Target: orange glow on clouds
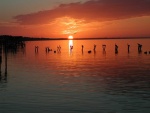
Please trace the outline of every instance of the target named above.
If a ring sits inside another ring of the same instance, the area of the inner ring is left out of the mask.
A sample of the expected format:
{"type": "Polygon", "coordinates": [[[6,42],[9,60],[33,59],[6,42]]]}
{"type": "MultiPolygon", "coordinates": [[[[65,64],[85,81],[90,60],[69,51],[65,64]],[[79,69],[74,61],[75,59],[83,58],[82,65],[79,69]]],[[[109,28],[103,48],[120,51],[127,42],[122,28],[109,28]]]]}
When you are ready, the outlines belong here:
{"type": "Polygon", "coordinates": [[[1,24],[0,29],[0,34],[17,35],[27,36],[36,37],[49,37],[58,38],[56,37],[66,38],[70,35],[72,35],[78,38],[83,37],[81,38],[96,37],[112,37],[139,36],[150,36],[149,29],[150,24],[149,19],[150,21],[150,16],[146,16],[148,17],[141,17],[128,19],[120,20],[108,21],[104,22],[94,21],[86,23],[85,20],[81,19],[76,19],[68,17],[64,17],[55,19],[55,21],[51,22],[48,23],[50,24],[36,25],[28,25],[10,24],[1,24]]]}
{"type": "Polygon", "coordinates": [[[98,21],[86,23],[84,19],[76,19],[68,17],[61,17],[63,18],[59,18],[54,21],[54,22],[50,25],[54,27],[51,27],[56,30],[52,33],[55,35],[59,35],[58,34],[65,37],[69,35],[75,35],[77,38],[82,37],[92,37],[92,36],[96,30],[98,36],[99,31],[98,33],[97,31],[102,29],[102,27],[106,24],[103,22],[98,22],[98,21]],[[89,33],[86,33],[87,32],[89,33]]]}
{"type": "MultiPolygon", "coordinates": [[[[150,25],[150,7],[149,9],[150,0],[115,0],[115,2],[111,0],[85,0],[85,2],[76,2],[70,1],[68,4],[64,2],[60,2],[57,6],[46,10],[41,10],[40,8],[37,12],[29,13],[17,13],[13,16],[11,20],[0,20],[0,35],[17,35],[35,37],[48,37],[67,38],[70,34],[78,38],[83,37],[81,38],[86,38],[91,37],[89,38],[106,37],[141,37],[150,36],[150,31],[149,33],[150,25]]],[[[4,16],[6,15],[2,15],[2,17],[4,16]]]]}
{"type": "Polygon", "coordinates": [[[82,31],[81,26],[83,25],[84,21],[85,20],[76,19],[68,17],[60,17],[62,18],[58,18],[52,23],[56,25],[54,26],[57,26],[57,33],[65,35],[74,34],[78,32],[82,31]]]}

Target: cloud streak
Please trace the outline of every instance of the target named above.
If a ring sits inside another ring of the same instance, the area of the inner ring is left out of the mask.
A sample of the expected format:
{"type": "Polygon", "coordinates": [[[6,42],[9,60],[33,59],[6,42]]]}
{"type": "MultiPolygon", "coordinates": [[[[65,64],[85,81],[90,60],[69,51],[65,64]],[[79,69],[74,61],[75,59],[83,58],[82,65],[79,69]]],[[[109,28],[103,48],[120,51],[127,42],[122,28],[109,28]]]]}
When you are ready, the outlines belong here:
{"type": "Polygon", "coordinates": [[[116,20],[123,19],[138,17],[145,16],[150,16],[150,0],[92,0],[82,3],[79,2],[75,3],[66,4],[62,4],[55,8],[51,10],[40,11],[35,13],[28,14],[22,15],[18,15],[14,17],[17,21],[19,23],[24,25],[41,24],[46,24],[50,23],[56,19],[59,18],[64,17],[68,17],[78,19],[82,19],[86,21],[87,22],[96,21],[100,21],[100,22],[116,20]]]}

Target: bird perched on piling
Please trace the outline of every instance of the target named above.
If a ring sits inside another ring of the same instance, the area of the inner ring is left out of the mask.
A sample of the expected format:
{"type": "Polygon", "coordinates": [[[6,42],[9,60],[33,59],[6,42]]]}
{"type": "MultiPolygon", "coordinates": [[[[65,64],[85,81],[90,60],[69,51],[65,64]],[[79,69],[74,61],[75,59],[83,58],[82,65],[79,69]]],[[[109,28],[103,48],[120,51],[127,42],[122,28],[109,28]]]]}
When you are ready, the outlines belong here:
{"type": "Polygon", "coordinates": [[[88,53],[91,53],[91,50],[89,50],[88,53]]]}

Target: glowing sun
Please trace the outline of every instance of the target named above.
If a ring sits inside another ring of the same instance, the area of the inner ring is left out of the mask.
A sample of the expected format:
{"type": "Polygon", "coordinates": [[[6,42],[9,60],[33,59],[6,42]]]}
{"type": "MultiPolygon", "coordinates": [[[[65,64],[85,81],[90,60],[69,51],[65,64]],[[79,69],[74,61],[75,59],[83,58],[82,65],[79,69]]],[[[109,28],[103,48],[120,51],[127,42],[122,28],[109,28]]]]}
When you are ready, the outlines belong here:
{"type": "Polygon", "coordinates": [[[68,39],[73,39],[73,36],[71,34],[69,37],[68,35],[68,39]]]}

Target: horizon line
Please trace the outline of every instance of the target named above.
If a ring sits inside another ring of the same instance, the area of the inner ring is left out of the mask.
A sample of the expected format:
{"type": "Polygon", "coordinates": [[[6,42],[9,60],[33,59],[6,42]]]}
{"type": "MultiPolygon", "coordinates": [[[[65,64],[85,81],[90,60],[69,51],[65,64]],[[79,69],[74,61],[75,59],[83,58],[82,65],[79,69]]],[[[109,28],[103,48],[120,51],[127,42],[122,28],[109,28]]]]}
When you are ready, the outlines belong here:
{"type": "Polygon", "coordinates": [[[127,37],[93,37],[93,38],[91,37],[87,38],[88,37],[80,38],[75,38],[71,39],[65,38],[56,38],[50,37],[52,38],[48,37],[33,37],[23,36],[19,36],[5,35],[0,35],[0,38],[5,37],[10,37],[17,38],[17,37],[25,39],[34,40],[86,40],[101,39],[150,39],[150,36],[147,36],[143,37],[145,36],[141,37],[143,36],[137,37],[132,37],[134,36],[130,37],[129,36],[127,37]]]}

